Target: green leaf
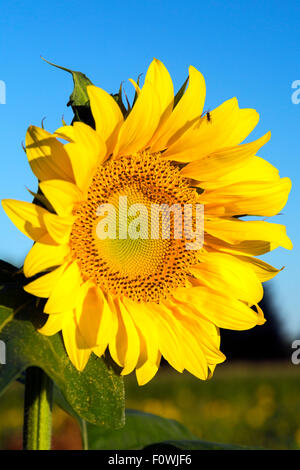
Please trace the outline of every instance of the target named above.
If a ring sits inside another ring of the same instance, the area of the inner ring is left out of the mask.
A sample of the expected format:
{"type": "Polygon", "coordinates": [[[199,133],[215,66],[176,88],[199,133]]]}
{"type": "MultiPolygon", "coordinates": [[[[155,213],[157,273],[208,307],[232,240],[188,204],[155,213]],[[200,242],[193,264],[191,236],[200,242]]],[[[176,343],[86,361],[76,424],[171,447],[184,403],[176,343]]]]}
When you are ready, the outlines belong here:
{"type": "Polygon", "coordinates": [[[40,334],[37,330],[45,321],[46,315],[42,313],[36,298],[24,292],[20,285],[20,275],[0,287],[0,339],[6,344],[6,364],[0,366],[0,393],[3,393],[13,380],[17,379],[28,366],[40,366],[55,383],[71,406],[82,419],[95,424],[116,429],[124,425],[124,393],[123,380],[108,361],[92,355],[86,367],[83,372],[78,372],[71,363],[66,353],[60,333],[49,337],[40,334]]]}
{"type": "Polygon", "coordinates": [[[73,78],[74,89],[66,106],[71,106],[74,114],[74,118],[72,123],[76,121],[80,121],[85,123],[95,129],[95,124],[94,119],[91,112],[89,98],[87,92],[87,86],[92,84],[91,80],[84,74],[80,72],[71,70],[67,68],[60,66],[50,62],[43,58],[42,59],[46,62],[51,65],[55,67],[65,71],[71,74],[73,78]]]}
{"type": "Polygon", "coordinates": [[[193,434],[181,424],[175,420],[163,418],[156,415],[135,410],[126,410],[126,421],[125,425],[122,429],[115,431],[105,431],[99,427],[88,424],[87,426],[89,449],[98,450],[96,449],[109,450],[125,450],[142,449],[151,444],[167,440],[175,440],[194,439],[193,434]]]}
{"type": "Polygon", "coordinates": [[[160,451],[164,450],[167,451],[171,451],[175,449],[188,450],[260,450],[257,448],[237,445],[211,442],[207,441],[200,440],[196,439],[190,440],[168,440],[150,445],[145,447],[145,449],[150,450],[155,450],[160,451]]]}
{"type": "Polygon", "coordinates": [[[18,272],[18,268],[3,260],[0,260],[0,284],[10,281],[13,275],[18,272]]]}
{"type": "Polygon", "coordinates": [[[195,436],[184,426],[180,423],[174,420],[165,418],[152,414],[130,409],[126,409],[126,424],[121,430],[107,431],[102,429],[95,425],[87,424],[87,428],[83,428],[83,424],[81,419],[64,399],[57,388],[54,393],[54,399],[58,405],[62,407],[65,411],[77,419],[82,432],[87,432],[88,448],[94,450],[136,450],[145,449],[162,451],[163,449],[171,451],[176,449],[187,450],[251,450],[259,448],[222,443],[218,443],[200,440],[195,436]]]}

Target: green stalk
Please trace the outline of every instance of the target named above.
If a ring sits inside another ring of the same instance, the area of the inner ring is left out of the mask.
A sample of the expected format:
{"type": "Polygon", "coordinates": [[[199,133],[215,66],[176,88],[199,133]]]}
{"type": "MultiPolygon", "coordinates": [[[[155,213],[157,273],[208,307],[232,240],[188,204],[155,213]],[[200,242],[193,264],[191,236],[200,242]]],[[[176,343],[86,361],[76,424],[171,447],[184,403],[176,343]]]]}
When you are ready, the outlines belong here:
{"type": "Polygon", "coordinates": [[[51,450],[51,436],[52,414],[52,403],[53,383],[43,370],[37,367],[29,367],[26,371],[25,393],[24,406],[23,448],[25,450],[51,450]]]}
{"type": "Polygon", "coordinates": [[[86,421],[82,419],[81,420],[81,432],[82,442],[83,450],[88,450],[88,437],[86,421]]]}

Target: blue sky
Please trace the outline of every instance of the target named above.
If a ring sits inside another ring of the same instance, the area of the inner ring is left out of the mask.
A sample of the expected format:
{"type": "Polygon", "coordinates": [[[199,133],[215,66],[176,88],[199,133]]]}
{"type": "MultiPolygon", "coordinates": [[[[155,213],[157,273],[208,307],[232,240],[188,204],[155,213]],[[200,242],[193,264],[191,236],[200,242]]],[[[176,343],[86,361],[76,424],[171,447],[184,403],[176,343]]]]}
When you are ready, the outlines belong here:
{"type": "MultiPolygon", "coordinates": [[[[300,106],[292,103],[292,82],[300,79],[300,42],[299,37],[300,3],[296,1],[220,1],[172,0],[114,1],[104,2],[95,0],[75,1],[27,1],[2,2],[0,24],[0,52],[1,56],[0,79],[6,83],[6,105],[0,104],[0,137],[1,173],[0,198],[31,199],[24,186],[35,189],[36,185],[21,147],[28,124],[40,125],[42,118],[46,117],[45,126],[47,130],[53,131],[60,126],[62,114],[67,122],[71,120],[71,111],[65,106],[72,89],[72,81],[70,75],[49,66],[40,59],[41,55],[49,60],[66,67],[84,72],[93,82],[110,92],[117,91],[121,81],[136,77],[146,70],[153,57],[162,60],[170,72],[177,89],[187,76],[189,64],[193,65],[204,74],[207,86],[206,109],[212,109],[226,99],[236,96],[241,107],[255,108],[260,113],[260,122],[251,135],[251,141],[271,129],[273,138],[258,154],[278,167],[282,176],[290,176],[293,183],[291,196],[281,215],[271,220],[285,224],[295,247],[292,253],[281,248],[263,258],[278,267],[285,266],[285,270],[271,283],[275,300],[287,332],[295,339],[300,333],[300,315],[298,298],[299,282],[299,247],[300,235],[299,212],[299,148],[300,106]]],[[[17,230],[1,210],[0,257],[20,266],[32,243],[17,230]]]]}

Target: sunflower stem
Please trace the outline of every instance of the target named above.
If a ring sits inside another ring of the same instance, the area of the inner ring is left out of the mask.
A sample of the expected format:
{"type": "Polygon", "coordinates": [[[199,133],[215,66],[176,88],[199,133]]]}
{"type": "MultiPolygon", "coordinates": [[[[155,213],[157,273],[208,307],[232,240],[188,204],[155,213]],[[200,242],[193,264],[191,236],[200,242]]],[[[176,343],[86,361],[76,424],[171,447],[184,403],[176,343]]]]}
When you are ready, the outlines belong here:
{"type": "Polygon", "coordinates": [[[81,419],[81,428],[82,442],[83,450],[88,450],[88,440],[87,425],[85,420],[81,419]]]}
{"type": "Polygon", "coordinates": [[[25,393],[24,406],[23,448],[25,450],[50,450],[51,448],[52,407],[53,381],[47,376],[43,370],[38,367],[29,367],[26,371],[25,393]]]}

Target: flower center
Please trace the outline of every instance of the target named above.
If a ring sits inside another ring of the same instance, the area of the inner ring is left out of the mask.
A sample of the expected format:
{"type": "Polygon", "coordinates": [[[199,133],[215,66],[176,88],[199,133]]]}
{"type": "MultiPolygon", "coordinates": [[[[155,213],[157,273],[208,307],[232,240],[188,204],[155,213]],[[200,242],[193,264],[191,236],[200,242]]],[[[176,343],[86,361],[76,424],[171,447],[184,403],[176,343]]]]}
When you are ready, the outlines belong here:
{"type": "Polygon", "coordinates": [[[198,198],[196,190],[189,187],[188,182],[179,174],[179,169],[167,161],[162,159],[160,154],[142,153],[114,161],[111,160],[97,169],[88,191],[87,200],[74,211],[77,218],[73,226],[71,236],[71,246],[73,257],[79,262],[84,278],[92,280],[105,291],[115,295],[123,295],[137,301],[159,301],[167,296],[172,289],[186,285],[189,267],[196,262],[196,251],[186,249],[186,240],[183,232],[181,237],[176,236],[176,229],[182,222],[182,210],[185,204],[195,204],[198,198]]]}
{"type": "MultiPolygon", "coordinates": [[[[105,222],[107,229],[112,228],[112,237],[100,238],[97,234],[97,229],[103,228],[99,223],[100,219],[95,221],[94,230],[95,244],[103,260],[116,272],[130,280],[134,280],[137,276],[141,276],[145,277],[155,272],[166,255],[168,250],[169,241],[164,239],[151,239],[151,200],[142,193],[136,184],[114,194],[108,198],[107,204],[111,205],[111,213],[106,217],[105,222]]],[[[108,229],[104,234],[108,234],[108,229]]]]}

